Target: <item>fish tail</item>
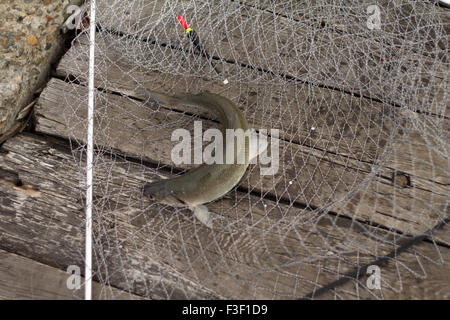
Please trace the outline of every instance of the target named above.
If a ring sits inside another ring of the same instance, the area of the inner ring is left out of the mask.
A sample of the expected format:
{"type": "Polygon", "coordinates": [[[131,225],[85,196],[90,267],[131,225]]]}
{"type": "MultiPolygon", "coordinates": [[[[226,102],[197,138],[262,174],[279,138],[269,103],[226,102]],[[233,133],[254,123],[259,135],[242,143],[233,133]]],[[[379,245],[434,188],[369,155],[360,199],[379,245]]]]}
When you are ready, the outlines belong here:
{"type": "Polygon", "coordinates": [[[144,89],[146,88],[142,88],[137,91],[138,94],[143,96],[146,100],[149,99],[155,101],[159,104],[162,104],[168,106],[178,105],[182,105],[184,101],[182,96],[171,96],[160,92],[144,89]]]}

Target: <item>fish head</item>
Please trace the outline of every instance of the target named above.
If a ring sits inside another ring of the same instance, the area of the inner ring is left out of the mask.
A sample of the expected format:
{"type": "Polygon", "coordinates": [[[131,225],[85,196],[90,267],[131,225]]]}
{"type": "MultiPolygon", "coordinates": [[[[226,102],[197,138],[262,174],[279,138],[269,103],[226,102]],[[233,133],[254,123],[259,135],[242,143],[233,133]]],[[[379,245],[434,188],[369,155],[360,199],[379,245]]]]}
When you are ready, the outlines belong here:
{"type": "Polygon", "coordinates": [[[174,206],[182,206],[187,205],[183,201],[177,198],[167,187],[167,183],[164,179],[160,181],[157,181],[145,184],[143,188],[143,195],[149,198],[158,202],[174,206]]]}
{"type": "Polygon", "coordinates": [[[157,181],[149,183],[146,183],[143,188],[143,195],[151,199],[152,200],[160,201],[164,199],[168,195],[167,192],[166,183],[163,179],[162,181],[157,181]]]}

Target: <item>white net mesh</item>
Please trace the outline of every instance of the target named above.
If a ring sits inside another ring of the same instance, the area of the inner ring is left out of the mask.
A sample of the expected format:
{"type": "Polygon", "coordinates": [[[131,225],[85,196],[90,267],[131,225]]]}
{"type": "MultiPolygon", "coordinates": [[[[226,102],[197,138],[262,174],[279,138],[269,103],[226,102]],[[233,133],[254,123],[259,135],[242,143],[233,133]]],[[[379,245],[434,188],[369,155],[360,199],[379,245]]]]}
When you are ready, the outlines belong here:
{"type": "MultiPolygon", "coordinates": [[[[163,299],[222,298],[265,299],[320,298],[386,298],[402,292],[404,279],[428,277],[423,264],[445,265],[442,251],[449,247],[448,219],[449,149],[447,100],[449,76],[448,44],[449,12],[433,3],[424,1],[204,1],[97,0],[97,20],[95,82],[96,88],[94,182],[94,280],[141,296],[163,299]],[[144,183],[180,174],[196,165],[174,165],[169,155],[176,142],[170,141],[173,130],[184,127],[192,132],[194,120],[202,120],[204,129],[218,126],[213,117],[196,109],[155,104],[140,93],[144,88],[169,94],[208,91],[217,93],[230,99],[242,110],[251,127],[258,129],[280,129],[279,169],[273,176],[261,176],[258,164],[250,166],[241,182],[224,197],[206,205],[217,216],[212,230],[201,224],[188,209],[171,207],[142,197],[141,189],[144,183]],[[199,55],[177,19],[182,14],[197,34],[208,55],[199,55]],[[364,266],[381,263],[381,290],[372,288],[364,266]]],[[[84,181],[85,164],[84,155],[87,126],[87,93],[89,42],[87,30],[81,30],[58,67],[58,79],[53,79],[48,86],[65,94],[58,110],[40,110],[61,120],[59,128],[37,128],[72,140],[75,161],[79,164],[80,181],[84,181]]],[[[80,184],[80,193],[83,198],[85,187],[80,184]]]]}

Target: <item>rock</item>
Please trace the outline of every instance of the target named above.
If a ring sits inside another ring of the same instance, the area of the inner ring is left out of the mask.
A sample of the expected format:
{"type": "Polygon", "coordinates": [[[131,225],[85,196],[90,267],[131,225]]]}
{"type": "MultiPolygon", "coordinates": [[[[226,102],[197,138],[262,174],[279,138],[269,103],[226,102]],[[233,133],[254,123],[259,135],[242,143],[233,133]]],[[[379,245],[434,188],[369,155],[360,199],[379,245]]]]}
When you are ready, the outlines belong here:
{"type": "Polygon", "coordinates": [[[31,35],[28,36],[27,40],[29,45],[34,46],[36,46],[38,43],[38,39],[35,37],[37,36],[35,36],[31,34],[31,35]]]}
{"type": "Polygon", "coordinates": [[[0,10],[1,14],[0,25],[0,75],[0,144],[10,137],[18,130],[23,127],[20,122],[28,117],[20,117],[22,111],[31,101],[36,90],[44,85],[50,70],[50,66],[63,51],[63,38],[59,31],[65,20],[70,15],[65,11],[70,4],[80,5],[83,0],[64,0],[60,1],[44,0],[24,0],[11,2],[7,1],[0,1],[0,10]]]}

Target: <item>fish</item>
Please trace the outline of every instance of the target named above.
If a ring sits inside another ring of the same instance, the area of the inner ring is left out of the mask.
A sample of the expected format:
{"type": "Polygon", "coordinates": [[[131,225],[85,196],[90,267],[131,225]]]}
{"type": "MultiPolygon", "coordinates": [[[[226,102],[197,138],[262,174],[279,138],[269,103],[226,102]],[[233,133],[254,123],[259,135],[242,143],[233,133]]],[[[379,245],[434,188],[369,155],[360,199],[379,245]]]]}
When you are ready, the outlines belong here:
{"type": "MultiPolygon", "coordinates": [[[[181,175],[172,178],[146,183],[142,190],[144,196],[161,203],[176,207],[188,207],[201,222],[208,227],[212,229],[212,215],[204,204],[221,198],[236,186],[244,175],[249,165],[250,160],[254,158],[259,153],[257,148],[250,148],[251,144],[256,143],[257,136],[254,134],[245,136],[245,143],[237,143],[237,138],[223,144],[223,163],[202,164],[181,175]],[[227,154],[231,155],[232,147],[234,156],[233,161],[225,161],[227,154]]],[[[245,134],[249,128],[247,121],[238,107],[229,99],[220,95],[209,92],[203,92],[196,94],[180,94],[172,96],[159,92],[144,90],[144,96],[166,106],[195,106],[215,113],[218,117],[221,124],[222,138],[226,138],[226,129],[241,129],[245,134]]]]}

